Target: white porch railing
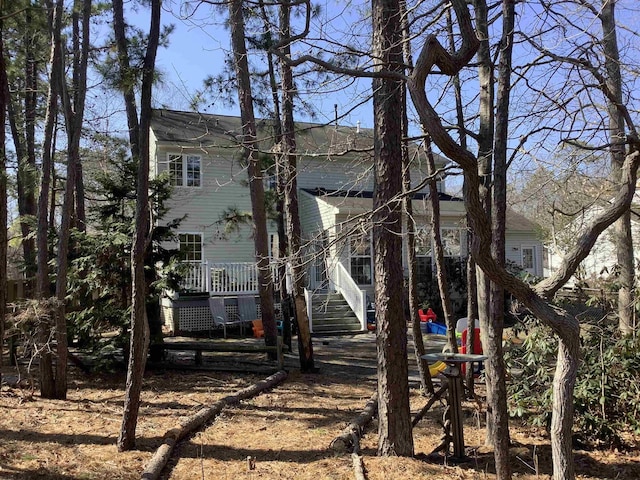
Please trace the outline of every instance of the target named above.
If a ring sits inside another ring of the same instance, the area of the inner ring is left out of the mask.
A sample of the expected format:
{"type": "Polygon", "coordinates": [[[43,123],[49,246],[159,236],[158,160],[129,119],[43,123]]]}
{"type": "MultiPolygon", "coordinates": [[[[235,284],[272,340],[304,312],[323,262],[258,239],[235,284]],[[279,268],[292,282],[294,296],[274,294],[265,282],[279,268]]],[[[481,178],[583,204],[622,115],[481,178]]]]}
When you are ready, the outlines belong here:
{"type": "MultiPolygon", "coordinates": [[[[188,262],[189,267],[182,281],[181,288],[186,291],[207,292],[211,295],[257,294],[259,285],[258,276],[258,270],[256,264],[252,262],[220,263],[211,263],[206,262],[188,262]]],[[[271,273],[274,285],[277,285],[278,279],[277,263],[271,263],[271,273]]]]}
{"type": "Polygon", "coordinates": [[[330,286],[342,295],[353,311],[360,322],[362,330],[367,330],[367,316],[366,293],[358,286],[344,266],[337,260],[329,270],[329,274],[330,286]]]}
{"type": "Polygon", "coordinates": [[[194,292],[208,292],[210,287],[210,277],[208,274],[208,262],[187,262],[188,267],[180,285],[182,290],[194,292]]]}
{"type": "Polygon", "coordinates": [[[242,263],[220,263],[212,264],[210,269],[211,283],[211,287],[209,291],[212,295],[254,293],[258,292],[258,270],[256,264],[251,262],[244,262],[242,263]]]}

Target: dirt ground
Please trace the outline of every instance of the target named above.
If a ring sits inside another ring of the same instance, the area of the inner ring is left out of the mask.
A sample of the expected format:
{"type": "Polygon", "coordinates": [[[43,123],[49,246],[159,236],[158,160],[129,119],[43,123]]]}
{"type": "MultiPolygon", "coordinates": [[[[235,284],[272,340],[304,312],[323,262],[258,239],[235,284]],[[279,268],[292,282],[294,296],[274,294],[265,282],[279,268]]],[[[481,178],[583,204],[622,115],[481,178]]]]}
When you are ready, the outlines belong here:
{"type": "MultiPolygon", "coordinates": [[[[214,371],[155,369],[146,374],[139,421],[137,450],[118,454],[114,445],[121,422],[124,374],[104,375],[86,375],[72,367],[68,401],[43,400],[24,383],[15,386],[16,368],[4,367],[3,376],[11,385],[3,384],[0,398],[0,479],[138,479],[166,431],[177,426],[179,421],[221,398],[264,378],[267,374],[226,373],[214,371]]],[[[285,362],[291,374],[283,384],[235,407],[227,409],[204,429],[177,446],[162,478],[179,480],[208,479],[354,479],[351,456],[334,454],[328,447],[332,440],[363,409],[375,386],[375,339],[372,334],[349,337],[329,337],[314,340],[319,374],[301,374],[296,368],[296,354],[288,354],[285,362]],[[249,469],[247,457],[255,459],[255,469],[249,469]]],[[[437,403],[430,413],[414,430],[415,458],[380,458],[376,456],[377,426],[375,422],[367,429],[361,445],[367,477],[371,479],[494,479],[492,453],[483,446],[484,414],[474,402],[464,402],[465,440],[469,461],[454,465],[439,454],[429,455],[440,442],[443,406],[437,403]]],[[[514,478],[534,480],[549,478],[551,472],[549,441],[544,432],[519,426],[512,423],[514,478]]],[[[578,479],[640,479],[640,451],[627,452],[577,451],[575,457],[578,479]]],[[[412,388],[411,405],[413,414],[427,401],[412,388]]],[[[175,363],[187,365],[190,359],[184,356],[173,359],[175,363]]],[[[217,359],[206,358],[214,366],[217,359]]]]}

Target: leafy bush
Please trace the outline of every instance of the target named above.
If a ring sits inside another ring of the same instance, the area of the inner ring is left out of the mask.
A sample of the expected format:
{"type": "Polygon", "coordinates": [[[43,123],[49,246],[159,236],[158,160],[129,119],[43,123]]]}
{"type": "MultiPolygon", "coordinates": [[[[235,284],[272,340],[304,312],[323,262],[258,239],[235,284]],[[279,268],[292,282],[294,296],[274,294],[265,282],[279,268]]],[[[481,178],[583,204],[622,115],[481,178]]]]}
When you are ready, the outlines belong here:
{"type": "MultiPolygon", "coordinates": [[[[69,339],[82,347],[92,351],[98,360],[110,357],[106,353],[128,348],[128,328],[130,319],[131,273],[130,259],[132,238],[135,230],[135,200],[137,167],[121,148],[105,171],[96,172],[93,184],[89,190],[95,200],[90,204],[91,227],[86,233],[74,231],[72,238],[72,259],[69,274],[68,298],[70,307],[68,311],[69,339]],[[104,332],[116,333],[105,337],[104,332]]],[[[160,292],[166,288],[177,288],[180,277],[177,249],[163,249],[163,242],[175,240],[175,232],[181,220],[177,218],[166,226],[155,225],[151,232],[151,241],[145,254],[145,273],[147,285],[148,318],[152,336],[161,334],[160,320],[149,307],[157,303],[160,292]]],[[[171,192],[168,177],[162,176],[150,182],[150,195],[153,220],[161,220],[166,213],[165,203],[171,192]]]]}
{"type": "MultiPolygon", "coordinates": [[[[609,315],[583,324],[581,335],[583,356],[579,369],[574,394],[574,426],[576,439],[591,445],[620,448],[624,446],[623,437],[624,432],[640,433],[640,340],[632,338],[620,338],[615,315],[609,315]]],[[[521,417],[533,425],[549,427],[552,408],[552,378],[554,374],[558,341],[549,328],[542,325],[535,319],[528,317],[524,323],[527,330],[527,337],[523,344],[510,350],[505,357],[513,375],[509,388],[509,401],[512,416],[521,417]]]]}

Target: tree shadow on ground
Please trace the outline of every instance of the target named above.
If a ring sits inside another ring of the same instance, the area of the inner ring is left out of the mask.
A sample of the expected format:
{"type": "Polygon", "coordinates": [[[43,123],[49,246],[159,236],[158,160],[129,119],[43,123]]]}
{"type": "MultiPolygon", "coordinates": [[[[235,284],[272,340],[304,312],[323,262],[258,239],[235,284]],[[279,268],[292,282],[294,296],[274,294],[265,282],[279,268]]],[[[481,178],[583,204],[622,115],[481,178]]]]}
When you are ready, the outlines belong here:
{"type": "MultiPolygon", "coordinates": [[[[599,478],[604,480],[613,479],[640,479],[640,463],[625,461],[616,462],[600,461],[588,452],[580,451],[574,453],[575,476],[585,476],[599,478]]],[[[551,477],[553,472],[552,463],[551,445],[539,445],[519,443],[510,449],[511,464],[513,473],[517,475],[539,475],[543,478],[551,477]]],[[[495,474],[495,466],[493,452],[480,452],[472,450],[467,450],[468,457],[465,461],[456,463],[461,469],[485,472],[491,474],[495,474]]],[[[446,464],[445,456],[435,455],[419,455],[418,458],[428,463],[446,464]]]]}

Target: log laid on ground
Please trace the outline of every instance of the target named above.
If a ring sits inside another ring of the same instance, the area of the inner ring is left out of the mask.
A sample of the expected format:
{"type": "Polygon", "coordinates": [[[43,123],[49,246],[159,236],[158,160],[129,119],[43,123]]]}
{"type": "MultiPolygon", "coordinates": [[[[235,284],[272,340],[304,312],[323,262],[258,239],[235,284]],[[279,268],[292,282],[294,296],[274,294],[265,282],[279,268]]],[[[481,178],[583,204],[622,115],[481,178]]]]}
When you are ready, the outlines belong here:
{"type": "Polygon", "coordinates": [[[195,361],[196,365],[202,365],[202,352],[220,352],[261,353],[263,352],[275,354],[280,371],[284,368],[284,360],[282,342],[282,337],[278,336],[276,345],[270,346],[266,345],[262,342],[249,344],[244,343],[228,342],[194,341],[165,341],[162,345],[162,350],[195,351],[195,361]]]}
{"type": "Polygon", "coordinates": [[[355,444],[354,442],[354,438],[359,439],[365,426],[370,422],[377,412],[378,407],[377,392],[374,392],[365,406],[364,410],[360,413],[356,419],[347,426],[338,437],[334,438],[330,444],[330,447],[334,452],[345,453],[353,450],[355,444]]]}
{"type": "Polygon", "coordinates": [[[352,455],[352,459],[354,468],[355,480],[366,480],[364,465],[362,456],[361,456],[354,452],[352,455]]]}
{"type": "Polygon", "coordinates": [[[212,406],[201,409],[197,413],[181,422],[179,427],[170,430],[166,433],[162,444],[157,450],[143,472],[141,478],[144,480],[154,480],[159,478],[161,473],[168,461],[175,445],[184,438],[193,433],[203,425],[214,418],[221,412],[224,407],[236,404],[243,400],[250,398],[264,391],[277,385],[286,379],[288,373],[284,371],[279,371],[269,377],[239,391],[232,395],[227,396],[215,402],[212,406]]]}

